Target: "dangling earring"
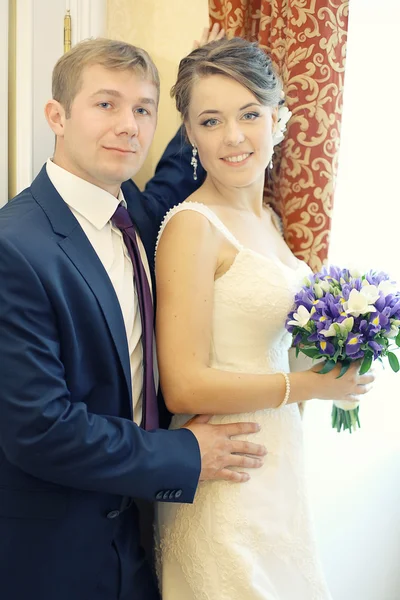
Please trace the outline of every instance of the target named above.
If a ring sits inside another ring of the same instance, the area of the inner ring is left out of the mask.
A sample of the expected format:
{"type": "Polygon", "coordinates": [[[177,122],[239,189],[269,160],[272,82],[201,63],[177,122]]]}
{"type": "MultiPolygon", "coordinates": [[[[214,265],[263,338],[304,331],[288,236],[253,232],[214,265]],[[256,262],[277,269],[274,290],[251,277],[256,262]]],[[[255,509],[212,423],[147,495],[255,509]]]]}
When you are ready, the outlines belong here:
{"type": "Polygon", "coordinates": [[[191,166],[193,166],[193,179],[196,180],[197,180],[197,171],[198,161],[196,157],[198,152],[197,148],[192,143],[193,148],[192,151],[191,166]]]}
{"type": "Polygon", "coordinates": [[[274,169],[273,168],[273,154],[272,154],[269,164],[269,166],[268,164],[270,170],[274,169]]]}

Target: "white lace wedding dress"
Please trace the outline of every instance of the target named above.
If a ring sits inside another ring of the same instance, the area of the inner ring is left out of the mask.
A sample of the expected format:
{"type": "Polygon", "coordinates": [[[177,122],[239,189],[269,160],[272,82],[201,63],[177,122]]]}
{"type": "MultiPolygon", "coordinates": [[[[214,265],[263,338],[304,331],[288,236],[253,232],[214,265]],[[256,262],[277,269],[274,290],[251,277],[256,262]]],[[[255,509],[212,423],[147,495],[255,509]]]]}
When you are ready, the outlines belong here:
{"type": "MultiPolygon", "coordinates": [[[[268,409],[247,413],[213,416],[212,423],[227,423],[241,421],[257,421],[262,427],[258,434],[241,438],[265,444],[268,450],[263,468],[250,471],[250,482],[240,484],[218,481],[200,483],[194,504],[157,503],[156,540],[159,581],[163,600],[327,600],[331,598],[324,581],[317,555],[309,513],[303,468],[302,424],[297,403],[278,409],[268,409]]],[[[170,210],[160,229],[160,237],[166,224],[180,210],[194,210],[205,216],[237,249],[237,257],[228,272],[215,281],[214,304],[210,366],[227,371],[253,373],[270,373],[289,370],[288,351],[290,340],[284,325],[294,297],[309,269],[301,260],[293,270],[275,258],[268,258],[242,246],[227,229],[211,209],[202,204],[187,202],[170,210]]],[[[172,429],[179,427],[188,420],[188,415],[175,415],[171,425],[172,429]]]]}

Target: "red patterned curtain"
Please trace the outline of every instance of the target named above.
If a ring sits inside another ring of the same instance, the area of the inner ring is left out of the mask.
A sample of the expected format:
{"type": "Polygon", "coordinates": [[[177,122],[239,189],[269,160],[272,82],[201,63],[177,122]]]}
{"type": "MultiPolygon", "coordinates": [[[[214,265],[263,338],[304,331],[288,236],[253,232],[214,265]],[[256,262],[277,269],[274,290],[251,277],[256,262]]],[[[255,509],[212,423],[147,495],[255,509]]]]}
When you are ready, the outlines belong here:
{"type": "Polygon", "coordinates": [[[314,271],[320,270],[328,255],[334,189],[340,137],[349,0],[208,0],[211,23],[218,22],[226,29],[228,37],[238,36],[259,43],[271,56],[283,80],[287,106],[292,112],[285,138],[275,149],[273,174],[267,180],[265,193],[266,201],[270,202],[282,216],[286,240],[295,255],[307,262],[314,271]]]}

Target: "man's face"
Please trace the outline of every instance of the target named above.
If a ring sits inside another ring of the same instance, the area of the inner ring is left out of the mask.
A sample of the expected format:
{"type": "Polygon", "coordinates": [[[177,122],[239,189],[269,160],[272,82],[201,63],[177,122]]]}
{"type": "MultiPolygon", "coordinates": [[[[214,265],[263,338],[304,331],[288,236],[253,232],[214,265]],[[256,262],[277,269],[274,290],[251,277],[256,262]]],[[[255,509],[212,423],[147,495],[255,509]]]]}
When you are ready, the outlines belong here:
{"type": "Polygon", "coordinates": [[[57,143],[54,162],[64,169],[117,196],[121,183],[135,175],[143,165],[153,139],[157,122],[158,95],[156,87],[152,82],[131,71],[113,71],[96,64],[85,68],[82,74],[82,85],[72,104],[69,118],[65,118],[65,113],[61,107],[60,127],[56,129],[57,143]]]}

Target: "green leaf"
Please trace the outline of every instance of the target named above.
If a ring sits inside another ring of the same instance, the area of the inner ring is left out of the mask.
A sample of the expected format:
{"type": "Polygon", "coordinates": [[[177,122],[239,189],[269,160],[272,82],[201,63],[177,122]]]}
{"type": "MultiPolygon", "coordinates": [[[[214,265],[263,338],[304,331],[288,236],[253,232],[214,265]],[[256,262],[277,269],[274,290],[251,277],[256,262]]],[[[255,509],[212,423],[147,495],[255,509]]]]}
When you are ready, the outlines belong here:
{"type": "Polygon", "coordinates": [[[398,372],[400,368],[399,360],[398,359],[396,355],[392,352],[388,352],[387,356],[388,356],[389,363],[391,367],[394,372],[398,372]]]}
{"type": "Polygon", "coordinates": [[[320,351],[318,349],[314,348],[305,348],[301,349],[301,351],[302,353],[311,358],[314,358],[320,355],[320,351]]]}
{"type": "Polygon", "coordinates": [[[332,404],[332,411],[331,415],[332,419],[332,428],[336,428],[337,424],[338,415],[337,412],[337,408],[335,404],[332,404]]]}
{"type": "Polygon", "coordinates": [[[400,347],[400,331],[395,339],[395,341],[398,347],[400,347]]]}
{"type": "Polygon", "coordinates": [[[320,371],[317,372],[320,374],[324,374],[328,373],[335,368],[336,364],[336,362],[332,360],[328,360],[320,371]]]}
{"type": "Polygon", "coordinates": [[[365,355],[359,371],[359,374],[365,374],[371,367],[373,356],[369,353],[365,355]]]}
{"type": "Polygon", "coordinates": [[[339,374],[337,378],[340,378],[346,373],[350,366],[350,361],[344,361],[342,364],[342,366],[339,374]]]}

